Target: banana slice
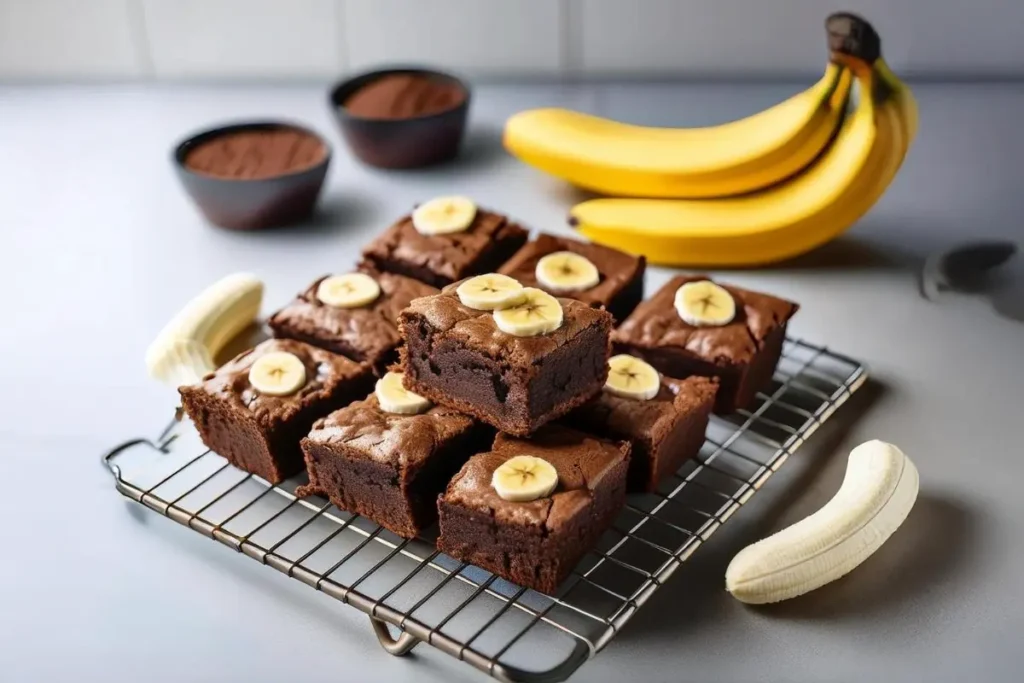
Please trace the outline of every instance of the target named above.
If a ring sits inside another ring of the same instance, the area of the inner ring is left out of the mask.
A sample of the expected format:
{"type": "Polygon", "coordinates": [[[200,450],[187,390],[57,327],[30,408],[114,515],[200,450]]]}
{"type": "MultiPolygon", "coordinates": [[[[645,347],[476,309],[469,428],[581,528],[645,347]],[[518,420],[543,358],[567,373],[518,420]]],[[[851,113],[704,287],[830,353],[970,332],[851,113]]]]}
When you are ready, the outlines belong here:
{"type": "Polygon", "coordinates": [[[377,381],[375,388],[375,394],[383,410],[392,413],[406,415],[418,414],[430,409],[432,405],[430,401],[406,389],[403,385],[403,379],[404,373],[398,372],[387,372],[382,378],[377,381]]]}
{"type": "Polygon", "coordinates": [[[645,361],[627,354],[620,354],[610,358],[608,362],[609,370],[608,378],[604,386],[604,391],[617,396],[644,401],[652,399],[659,393],[661,385],[660,376],[656,369],[645,361]]]}
{"type": "Polygon", "coordinates": [[[378,283],[371,277],[363,273],[351,273],[347,274],[330,276],[321,281],[317,288],[316,295],[321,302],[327,305],[340,308],[351,308],[362,307],[375,301],[380,295],[381,289],[378,283]]]}
{"type": "Polygon", "coordinates": [[[520,337],[526,337],[549,333],[559,328],[563,320],[563,310],[557,299],[542,290],[534,288],[523,288],[523,301],[514,306],[493,311],[493,316],[497,327],[505,333],[520,337]]]}
{"type": "Polygon", "coordinates": [[[674,302],[676,310],[685,323],[695,326],[721,326],[729,323],[735,318],[736,306],[735,301],[728,291],[713,282],[706,280],[684,283],[676,292],[674,302]]]}
{"type": "Polygon", "coordinates": [[[558,474],[554,467],[542,458],[521,454],[506,461],[495,470],[492,476],[492,486],[502,499],[515,502],[526,502],[549,496],[558,485],[558,474]]]}
{"type": "Polygon", "coordinates": [[[415,229],[422,234],[429,235],[436,235],[460,232],[466,229],[472,224],[477,212],[477,207],[471,199],[463,196],[444,196],[435,198],[420,205],[412,212],[412,219],[415,229]]]}
{"type": "Polygon", "coordinates": [[[546,255],[539,260],[535,269],[535,276],[538,282],[547,289],[556,293],[566,293],[586,290],[598,284],[600,280],[598,269],[589,259],[570,251],[560,251],[546,255]]]}
{"type": "Polygon", "coordinates": [[[460,300],[464,305],[477,310],[494,310],[517,305],[523,301],[524,291],[523,285],[513,278],[505,275],[494,273],[490,273],[470,278],[458,286],[456,292],[460,300]]]}
{"type": "Polygon", "coordinates": [[[248,378],[251,385],[262,394],[273,396],[283,396],[292,394],[306,384],[306,371],[304,363],[298,357],[291,353],[278,351],[265,354],[256,360],[250,368],[248,378]]]}

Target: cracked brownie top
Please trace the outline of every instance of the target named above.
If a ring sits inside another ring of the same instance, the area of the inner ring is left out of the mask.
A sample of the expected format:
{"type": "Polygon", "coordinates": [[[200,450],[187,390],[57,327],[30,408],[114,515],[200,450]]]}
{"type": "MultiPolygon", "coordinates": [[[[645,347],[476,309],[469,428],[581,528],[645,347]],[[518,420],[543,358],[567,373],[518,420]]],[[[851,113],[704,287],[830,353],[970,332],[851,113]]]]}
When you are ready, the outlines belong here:
{"type": "Polygon", "coordinates": [[[422,414],[404,415],[386,412],[381,408],[376,395],[371,395],[367,399],[355,402],[317,421],[307,438],[310,442],[342,446],[351,454],[357,454],[371,460],[392,465],[398,470],[417,466],[430,457],[452,439],[461,435],[473,428],[474,423],[472,419],[453,410],[435,405],[422,414]]]}
{"type": "Polygon", "coordinates": [[[685,283],[712,279],[705,276],[678,276],[672,279],[653,296],[638,306],[635,310],[612,334],[613,343],[642,349],[677,348],[718,365],[748,364],[770,333],[788,321],[798,310],[797,304],[777,297],[719,283],[736,301],[736,315],[732,322],[722,326],[698,327],[687,323],[679,315],[674,305],[675,292],[685,283]]]}
{"type": "Polygon", "coordinates": [[[456,292],[460,281],[443,288],[439,294],[414,300],[400,316],[401,326],[414,325],[417,317],[429,323],[431,334],[455,341],[495,359],[507,359],[516,364],[529,364],[561,347],[585,329],[596,326],[606,329],[611,328],[611,316],[606,312],[573,299],[559,298],[563,313],[563,321],[560,327],[552,332],[530,337],[520,337],[498,330],[492,311],[476,310],[462,304],[456,292]]]}
{"type": "Polygon", "coordinates": [[[591,504],[595,489],[630,455],[629,443],[600,439],[562,426],[546,425],[529,438],[518,438],[503,434],[497,435],[491,451],[473,456],[450,483],[444,497],[447,503],[466,507],[492,516],[499,523],[541,526],[548,530],[553,530],[573,519],[591,504]],[[527,502],[513,502],[502,499],[491,485],[492,474],[502,463],[518,455],[532,455],[548,461],[557,470],[559,483],[550,496],[527,502]]]}
{"type": "MultiPolygon", "coordinates": [[[[508,246],[513,252],[526,241],[528,234],[526,230],[503,215],[480,208],[470,226],[463,231],[445,234],[427,235],[419,233],[414,227],[411,214],[403,217],[367,246],[363,252],[364,258],[386,271],[388,263],[400,262],[430,275],[432,284],[444,284],[483,271],[477,266],[499,246],[508,246]]],[[[504,261],[511,253],[498,260],[504,261]]]]}
{"type": "Polygon", "coordinates": [[[363,271],[377,282],[380,288],[380,294],[377,299],[363,306],[348,308],[335,307],[320,301],[317,295],[319,285],[327,276],[320,277],[312,283],[291,302],[272,316],[267,322],[277,336],[304,340],[359,360],[375,364],[396,348],[401,341],[397,325],[398,314],[415,298],[435,294],[437,289],[408,277],[368,269],[363,271]]]}

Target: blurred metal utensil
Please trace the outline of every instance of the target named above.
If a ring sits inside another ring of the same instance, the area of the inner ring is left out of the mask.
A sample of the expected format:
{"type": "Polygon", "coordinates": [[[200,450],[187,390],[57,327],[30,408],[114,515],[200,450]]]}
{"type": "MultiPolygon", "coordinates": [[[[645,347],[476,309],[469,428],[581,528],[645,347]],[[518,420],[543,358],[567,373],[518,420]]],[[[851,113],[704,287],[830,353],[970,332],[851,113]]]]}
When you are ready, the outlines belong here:
{"type": "Polygon", "coordinates": [[[922,296],[931,301],[938,301],[943,294],[951,292],[972,293],[983,291],[986,278],[989,273],[1009,261],[1017,253],[1017,245],[1008,241],[984,241],[959,245],[954,248],[933,254],[927,259],[921,272],[919,284],[922,296]]]}

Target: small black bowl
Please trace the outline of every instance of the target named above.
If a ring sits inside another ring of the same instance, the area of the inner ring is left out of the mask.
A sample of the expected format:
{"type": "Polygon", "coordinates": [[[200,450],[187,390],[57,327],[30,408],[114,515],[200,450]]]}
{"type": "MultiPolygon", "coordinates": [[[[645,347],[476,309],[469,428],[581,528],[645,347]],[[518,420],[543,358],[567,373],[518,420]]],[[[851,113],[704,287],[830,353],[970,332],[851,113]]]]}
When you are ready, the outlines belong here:
{"type": "Polygon", "coordinates": [[[329,104],[343,136],[358,158],[368,165],[390,169],[407,169],[427,166],[450,160],[457,155],[465,130],[470,102],[470,89],[463,80],[449,74],[429,69],[410,67],[395,67],[368,72],[343,81],[332,88],[329,95],[329,104]],[[455,85],[464,93],[463,102],[451,108],[427,115],[396,119],[370,118],[353,115],[344,107],[344,103],[352,94],[365,85],[384,76],[393,74],[418,75],[455,85]]]}
{"type": "Polygon", "coordinates": [[[207,219],[215,225],[231,230],[253,230],[283,226],[303,221],[312,214],[326,176],[331,156],[331,147],[324,138],[313,130],[297,124],[275,121],[259,121],[231,124],[213,128],[191,136],[177,145],[173,152],[173,161],[178,176],[187,192],[207,219]],[[185,160],[190,151],[202,143],[225,134],[248,130],[278,130],[293,130],[313,136],[324,146],[324,158],[315,165],[279,175],[256,179],[242,179],[216,176],[194,171],[186,166],[185,160]]]}

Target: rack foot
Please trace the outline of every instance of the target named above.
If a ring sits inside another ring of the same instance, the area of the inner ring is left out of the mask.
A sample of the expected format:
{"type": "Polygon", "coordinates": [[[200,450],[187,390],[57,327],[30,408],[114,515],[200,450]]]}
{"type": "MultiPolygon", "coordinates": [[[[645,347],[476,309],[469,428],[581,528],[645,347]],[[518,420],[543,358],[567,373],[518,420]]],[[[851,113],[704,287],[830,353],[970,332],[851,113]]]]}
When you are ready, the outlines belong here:
{"type": "Polygon", "coordinates": [[[371,625],[381,645],[385,651],[394,656],[405,656],[420,642],[417,638],[405,632],[401,632],[397,639],[392,636],[388,628],[388,624],[382,620],[370,617],[371,625]]]}

